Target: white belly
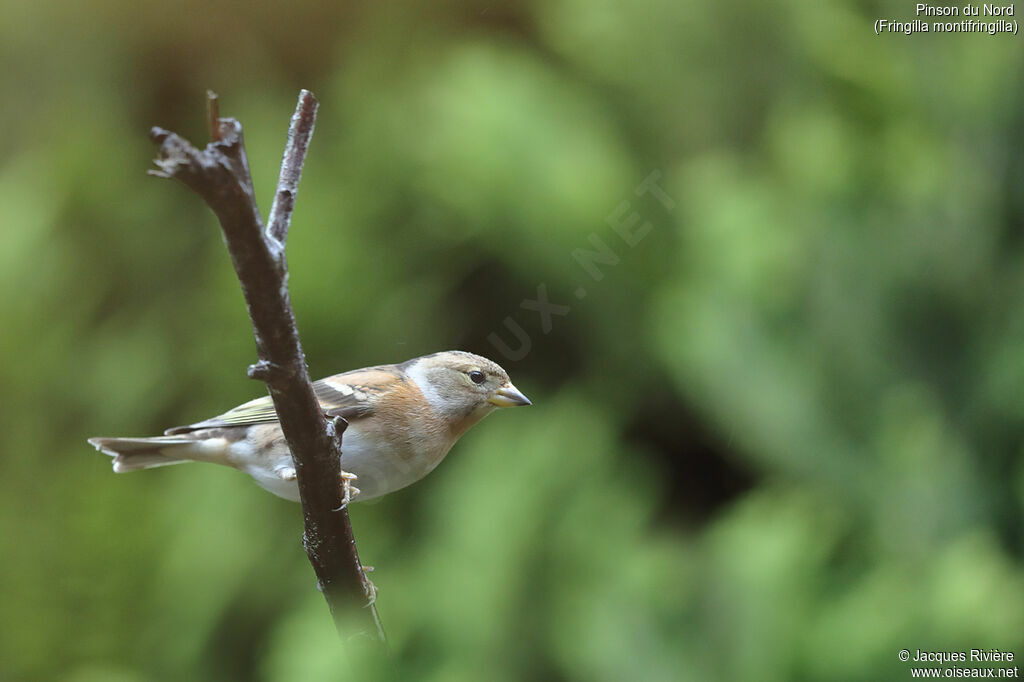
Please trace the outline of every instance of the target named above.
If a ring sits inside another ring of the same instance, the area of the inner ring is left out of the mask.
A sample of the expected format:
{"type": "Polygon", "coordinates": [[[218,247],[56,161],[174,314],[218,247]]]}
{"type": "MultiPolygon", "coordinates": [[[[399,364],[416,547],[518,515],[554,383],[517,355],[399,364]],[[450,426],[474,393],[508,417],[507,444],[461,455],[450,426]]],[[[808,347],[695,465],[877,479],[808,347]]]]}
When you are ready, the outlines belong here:
{"type": "MultiPolygon", "coordinates": [[[[347,429],[342,440],[342,469],[358,476],[353,485],[361,491],[355,501],[363,501],[384,495],[412,484],[430,473],[444,457],[449,449],[446,444],[432,443],[423,438],[402,445],[405,447],[371,448],[357,421],[347,429]]],[[[271,440],[256,437],[256,429],[267,430],[277,426],[261,425],[250,430],[250,438],[230,444],[228,458],[231,465],[251,475],[260,486],[279,497],[293,501],[299,501],[298,486],[293,476],[288,476],[295,470],[291,454],[281,438],[271,440]]]]}

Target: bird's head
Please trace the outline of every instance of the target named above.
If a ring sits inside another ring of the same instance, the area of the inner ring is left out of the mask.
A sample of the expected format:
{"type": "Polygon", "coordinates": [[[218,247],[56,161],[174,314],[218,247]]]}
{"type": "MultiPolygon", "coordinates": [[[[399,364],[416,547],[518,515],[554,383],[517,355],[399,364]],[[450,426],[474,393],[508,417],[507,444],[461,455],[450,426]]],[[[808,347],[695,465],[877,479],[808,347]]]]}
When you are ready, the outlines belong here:
{"type": "Polygon", "coordinates": [[[496,363],[484,357],[462,351],[445,351],[410,360],[405,371],[413,380],[434,409],[455,421],[460,421],[469,417],[480,418],[497,407],[508,407],[532,404],[530,400],[512,384],[506,371],[496,363]]]}

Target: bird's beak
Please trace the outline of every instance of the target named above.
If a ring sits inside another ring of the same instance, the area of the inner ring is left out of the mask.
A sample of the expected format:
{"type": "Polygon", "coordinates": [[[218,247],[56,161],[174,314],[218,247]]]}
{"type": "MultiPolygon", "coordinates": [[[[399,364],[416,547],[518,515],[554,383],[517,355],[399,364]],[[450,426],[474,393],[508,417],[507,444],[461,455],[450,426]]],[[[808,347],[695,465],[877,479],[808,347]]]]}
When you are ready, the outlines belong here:
{"type": "Polygon", "coordinates": [[[507,407],[527,405],[532,405],[531,401],[510,383],[499,388],[489,399],[489,402],[498,407],[507,407]]]}

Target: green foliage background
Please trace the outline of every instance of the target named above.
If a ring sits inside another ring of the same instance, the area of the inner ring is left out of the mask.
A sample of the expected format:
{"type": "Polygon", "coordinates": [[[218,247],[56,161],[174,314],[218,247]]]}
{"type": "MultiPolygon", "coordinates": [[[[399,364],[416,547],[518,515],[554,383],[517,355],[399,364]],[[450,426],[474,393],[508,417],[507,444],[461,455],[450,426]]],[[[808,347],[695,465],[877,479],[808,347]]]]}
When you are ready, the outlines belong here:
{"type": "Polygon", "coordinates": [[[246,314],[212,215],[183,187],[143,176],[154,152],[145,131],[157,124],[203,139],[205,88],[221,93],[223,113],[242,119],[261,204],[268,208],[288,118],[300,86],[314,90],[323,102],[289,243],[293,299],[314,376],[460,347],[500,360],[536,406],[497,414],[468,434],[438,470],[419,485],[351,511],[364,560],[376,566],[380,610],[395,652],[392,678],[424,680],[907,680],[897,650],[997,647],[1024,656],[1024,460],[1021,455],[1024,408],[1024,156],[1021,40],[1011,35],[874,35],[876,17],[912,18],[913,3],[559,0],[505,5],[468,1],[270,4],[187,0],[172,7],[117,1],[36,3],[2,0],[0,145],[2,462],[0,492],[0,678],[15,680],[370,680],[383,673],[339,647],[299,543],[299,507],[270,496],[234,470],[189,465],[119,477],[84,442],[89,435],[144,435],[209,416],[259,394],[243,372],[255,356],[246,314]],[[597,235],[620,259],[595,282],[573,256],[597,235]],[[526,358],[508,362],[487,338],[493,331],[513,345],[508,316],[531,337],[526,358]],[[572,307],[545,331],[537,314],[520,306],[544,285],[552,302],[572,307]],[[632,248],[613,231],[608,217],[624,209],[652,227],[632,248]],[[673,207],[634,188],[656,171],[673,207]]]}

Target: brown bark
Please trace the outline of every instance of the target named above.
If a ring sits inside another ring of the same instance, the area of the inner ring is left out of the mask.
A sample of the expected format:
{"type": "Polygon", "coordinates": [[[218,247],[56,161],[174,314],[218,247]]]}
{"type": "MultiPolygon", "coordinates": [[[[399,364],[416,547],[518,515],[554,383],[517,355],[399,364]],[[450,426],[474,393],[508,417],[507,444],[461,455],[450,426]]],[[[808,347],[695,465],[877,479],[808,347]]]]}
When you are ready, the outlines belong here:
{"type": "Polygon", "coordinates": [[[240,122],[217,116],[216,95],[209,93],[212,142],[200,151],[182,137],[160,128],[152,128],[151,138],[160,145],[159,171],[149,171],[160,177],[178,179],[201,196],[216,214],[249,311],[259,360],[249,368],[249,376],[266,382],[295,464],[305,524],[303,544],[340,632],[345,637],[360,636],[383,642],[384,634],[373,603],[373,589],[361,567],[347,510],[342,506],[341,445],[345,420],[326,420],[314,395],[289,297],[285,245],[305,155],[313,131],[318,103],[312,93],[302,90],[290,127],[275,198],[265,230],[255,200],[240,122]]]}

